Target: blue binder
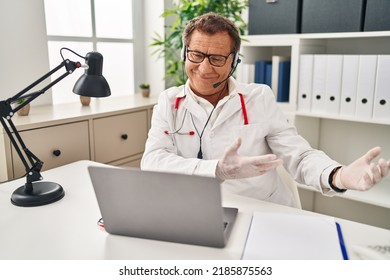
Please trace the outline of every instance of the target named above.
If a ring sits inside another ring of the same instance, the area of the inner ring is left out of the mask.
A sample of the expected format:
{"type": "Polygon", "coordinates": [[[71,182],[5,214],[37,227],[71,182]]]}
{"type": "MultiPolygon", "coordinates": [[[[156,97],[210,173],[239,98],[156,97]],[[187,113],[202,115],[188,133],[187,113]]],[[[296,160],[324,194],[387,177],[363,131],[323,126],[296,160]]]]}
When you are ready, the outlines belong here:
{"type": "Polygon", "coordinates": [[[290,77],[291,62],[289,61],[281,61],[280,63],[279,61],[278,87],[277,98],[277,102],[288,102],[289,100],[290,77]]]}
{"type": "Polygon", "coordinates": [[[262,60],[260,61],[256,61],[255,64],[255,77],[254,82],[256,83],[263,84],[267,84],[267,71],[269,72],[269,76],[268,81],[269,79],[269,85],[271,85],[271,80],[272,66],[272,62],[270,61],[262,60]]]}

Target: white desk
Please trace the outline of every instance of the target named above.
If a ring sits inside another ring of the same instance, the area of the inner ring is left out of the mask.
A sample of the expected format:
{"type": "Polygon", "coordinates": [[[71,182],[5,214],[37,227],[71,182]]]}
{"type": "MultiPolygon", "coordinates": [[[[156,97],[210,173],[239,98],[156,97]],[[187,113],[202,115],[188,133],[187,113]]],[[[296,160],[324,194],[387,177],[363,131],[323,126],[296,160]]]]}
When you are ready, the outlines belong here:
{"type": "MultiPolygon", "coordinates": [[[[25,178],[0,185],[0,259],[71,259],[75,260],[88,259],[191,259],[240,259],[245,243],[253,211],[280,212],[292,212],[310,215],[318,215],[313,213],[230,194],[223,194],[223,206],[230,206],[239,208],[239,213],[227,246],[223,249],[205,247],[118,236],[110,235],[98,228],[97,224],[100,214],[94,193],[87,170],[87,165],[102,165],[91,161],[81,161],[43,172],[44,180],[57,182],[65,188],[65,197],[58,202],[45,206],[28,208],[18,207],[11,204],[10,199],[12,192],[25,182],[25,178]]],[[[347,250],[353,245],[381,245],[390,244],[390,231],[383,229],[344,220],[336,219],[342,226],[347,250]]],[[[348,251],[350,259],[358,257],[353,252],[348,251]]]]}

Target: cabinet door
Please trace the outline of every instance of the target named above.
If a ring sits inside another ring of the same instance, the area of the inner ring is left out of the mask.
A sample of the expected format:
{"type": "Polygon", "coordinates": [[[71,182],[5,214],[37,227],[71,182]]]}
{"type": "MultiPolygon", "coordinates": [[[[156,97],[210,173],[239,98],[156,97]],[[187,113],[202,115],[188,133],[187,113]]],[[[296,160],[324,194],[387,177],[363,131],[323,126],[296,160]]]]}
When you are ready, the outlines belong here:
{"type": "Polygon", "coordinates": [[[135,155],[143,153],[148,131],[148,123],[147,110],[140,111],[97,119],[94,120],[95,161],[107,163],[135,155]]]}
{"type": "MultiPolygon", "coordinates": [[[[87,121],[49,127],[42,128],[31,130],[21,131],[20,134],[28,149],[40,159],[44,163],[42,171],[80,160],[90,160],[89,140],[88,123],[87,121]]],[[[17,153],[13,147],[12,152],[12,157],[14,173],[14,177],[18,177],[26,174],[25,169],[17,153]]]]}

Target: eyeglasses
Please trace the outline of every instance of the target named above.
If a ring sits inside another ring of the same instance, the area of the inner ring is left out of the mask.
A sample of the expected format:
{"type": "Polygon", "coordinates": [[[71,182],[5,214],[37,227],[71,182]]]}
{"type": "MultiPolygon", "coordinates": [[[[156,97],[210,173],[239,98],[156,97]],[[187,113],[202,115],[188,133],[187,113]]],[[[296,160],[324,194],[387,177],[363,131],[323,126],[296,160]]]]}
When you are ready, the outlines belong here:
{"type": "Polygon", "coordinates": [[[227,56],[210,54],[206,54],[198,51],[194,51],[190,50],[187,49],[187,56],[188,60],[194,63],[202,63],[206,57],[208,58],[209,62],[212,66],[219,67],[221,67],[225,65],[228,58],[233,52],[229,53],[227,56]]]}

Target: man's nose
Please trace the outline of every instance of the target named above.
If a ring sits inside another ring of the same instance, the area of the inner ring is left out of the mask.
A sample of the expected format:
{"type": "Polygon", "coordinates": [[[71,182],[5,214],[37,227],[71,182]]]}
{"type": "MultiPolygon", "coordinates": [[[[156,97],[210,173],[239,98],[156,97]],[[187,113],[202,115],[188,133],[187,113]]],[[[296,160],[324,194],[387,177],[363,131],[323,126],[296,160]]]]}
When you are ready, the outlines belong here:
{"type": "Polygon", "coordinates": [[[213,66],[211,65],[208,57],[205,57],[203,61],[199,64],[199,68],[203,71],[209,71],[213,69],[213,66]]]}

